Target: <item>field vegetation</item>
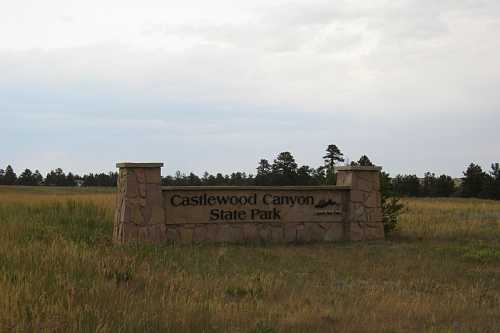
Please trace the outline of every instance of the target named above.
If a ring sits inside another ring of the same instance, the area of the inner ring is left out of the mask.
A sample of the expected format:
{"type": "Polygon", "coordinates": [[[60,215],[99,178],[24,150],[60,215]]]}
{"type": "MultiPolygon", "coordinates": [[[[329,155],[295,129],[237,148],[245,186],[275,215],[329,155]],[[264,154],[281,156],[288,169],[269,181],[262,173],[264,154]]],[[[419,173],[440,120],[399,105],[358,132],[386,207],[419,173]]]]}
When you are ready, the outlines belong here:
{"type": "Polygon", "coordinates": [[[397,231],[386,242],[282,245],[201,245],[185,246],[170,244],[159,246],[136,245],[116,246],[111,242],[114,201],[113,189],[20,187],[0,187],[0,331],[180,332],[313,332],[344,331],[397,332],[416,331],[439,332],[498,332],[500,328],[500,201],[473,199],[404,199],[406,206],[397,231]]]}

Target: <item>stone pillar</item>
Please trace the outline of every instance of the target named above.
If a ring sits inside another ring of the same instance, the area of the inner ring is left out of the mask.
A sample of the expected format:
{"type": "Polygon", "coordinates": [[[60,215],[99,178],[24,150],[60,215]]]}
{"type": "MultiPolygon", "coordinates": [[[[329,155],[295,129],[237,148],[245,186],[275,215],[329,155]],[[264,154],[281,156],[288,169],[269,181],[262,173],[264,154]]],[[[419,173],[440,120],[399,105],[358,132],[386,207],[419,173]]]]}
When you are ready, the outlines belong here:
{"type": "Polygon", "coordinates": [[[158,243],[164,240],[166,236],[166,229],[161,188],[161,168],[164,163],[117,163],[119,169],[115,219],[113,235],[114,242],[118,243],[135,242],[141,242],[158,243]]]}
{"type": "Polygon", "coordinates": [[[346,235],[346,239],[354,241],[363,240],[373,240],[384,239],[383,215],[382,214],[380,188],[380,175],[381,167],[369,166],[347,166],[345,167],[337,167],[337,185],[351,186],[350,197],[350,201],[348,209],[348,222],[345,229],[346,235]]]}

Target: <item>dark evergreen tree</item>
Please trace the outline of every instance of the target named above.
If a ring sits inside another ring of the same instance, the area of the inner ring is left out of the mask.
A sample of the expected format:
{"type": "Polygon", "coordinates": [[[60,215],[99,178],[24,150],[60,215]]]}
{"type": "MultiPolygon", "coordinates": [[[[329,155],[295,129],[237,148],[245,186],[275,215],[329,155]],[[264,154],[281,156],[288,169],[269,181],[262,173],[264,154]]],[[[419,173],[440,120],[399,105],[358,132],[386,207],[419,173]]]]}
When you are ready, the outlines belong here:
{"type": "Polygon", "coordinates": [[[492,198],[498,200],[500,200],[500,164],[498,163],[493,163],[491,166],[492,171],[490,173],[493,179],[493,188],[492,192],[493,194],[492,198]]]}
{"type": "Polygon", "coordinates": [[[259,162],[257,169],[257,174],[255,178],[255,181],[256,185],[264,186],[273,184],[272,183],[272,178],[271,180],[272,171],[272,167],[270,163],[269,163],[267,159],[261,159],[259,162]]]}
{"type": "Polygon", "coordinates": [[[305,165],[298,168],[297,173],[296,181],[296,185],[317,185],[313,177],[314,169],[313,169],[306,165],[305,165]]]}
{"type": "Polygon", "coordinates": [[[483,185],[485,184],[486,176],[481,167],[481,166],[471,163],[467,169],[464,173],[464,177],[462,183],[462,195],[465,197],[479,197],[479,196],[483,189],[483,185]]]}
{"type": "Polygon", "coordinates": [[[100,173],[95,175],[95,185],[93,186],[103,186],[107,187],[112,186],[116,186],[118,179],[118,173],[114,172],[113,172],[106,173],[100,173]]]}
{"type": "Polygon", "coordinates": [[[0,169],[0,185],[4,185],[4,179],[5,171],[2,169],[0,169]]]}
{"type": "Polygon", "coordinates": [[[210,186],[214,186],[218,185],[216,181],[217,181],[215,176],[210,174],[209,174],[204,183],[204,185],[210,186]]]}
{"type": "Polygon", "coordinates": [[[66,186],[66,176],[62,169],[60,168],[55,169],[57,170],[52,170],[48,173],[46,177],[45,184],[51,186],[66,186]]]}
{"type": "Polygon", "coordinates": [[[13,169],[11,165],[8,165],[5,170],[4,176],[3,177],[3,181],[4,185],[15,185],[17,181],[17,176],[13,169]]]}
{"type": "Polygon", "coordinates": [[[206,171],[202,174],[201,181],[202,185],[208,185],[209,180],[210,176],[210,174],[206,171]]]}
{"type": "Polygon", "coordinates": [[[234,172],[236,173],[232,173],[230,177],[230,185],[233,186],[242,186],[249,185],[248,180],[249,182],[249,179],[245,172],[234,172]]]}
{"type": "Polygon", "coordinates": [[[455,184],[455,183],[452,177],[443,174],[435,180],[435,183],[433,192],[435,196],[442,197],[449,197],[456,191],[455,184]]]}
{"type": "Polygon", "coordinates": [[[326,184],[326,171],[324,166],[321,166],[315,169],[312,169],[311,176],[315,185],[320,185],[326,184]]]}
{"type": "Polygon", "coordinates": [[[433,197],[437,196],[436,193],[436,185],[437,179],[434,173],[426,172],[423,179],[419,195],[424,197],[428,196],[433,197]]]}
{"type": "MultiPolygon", "coordinates": [[[[422,181],[419,189],[418,196],[427,197],[448,197],[452,195],[455,191],[455,185],[454,181],[450,176],[444,175],[437,177],[434,173],[426,172],[422,181]]],[[[411,178],[405,178],[406,184],[403,185],[406,190],[402,190],[401,187],[398,187],[398,191],[407,191],[402,195],[415,196],[415,181],[412,176],[411,178]],[[412,185],[408,184],[411,183],[412,185]]]]}
{"type": "Polygon", "coordinates": [[[118,178],[118,172],[110,172],[109,174],[110,178],[110,182],[109,186],[112,187],[117,186],[118,178]]]}
{"type": "Polygon", "coordinates": [[[64,186],[76,186],[75,177],[71,172],[69,172],[66,177],[65,181],[64,186]]]}
{"type": "Polygon", "coordinates": [[[118,177],[118,173],[114,172],[109,172],[108,174],[104,173],[84,175],[83,178],[84,181],[83,186],[90,186],[109,187],[116,186],[118,177]]]}
{"type": "Polygon", "coordinates": [[[328,146],[326,150],[327,153],[323,158],[327,167],[327,168],[331,169],[339,162],[344,162],[343,154],[337,146],[333,144],[328,145],[328,146]]]}
{"type": "Polygon", "coordinates": [[[478,196],[478,197],[483,198],[487,198],[491,199],[495,198],[495,180],[493,176],[489,174],[485,173],[484,176],[481,191],[478,196]]]}
{"type": "Polygon", "coordinates": [[[163,186],[174,186],[174,178],[170,175],[166,175],[168,176],[163,177],[161,182],[163,186]]]}
{"type": "Polygon", "coordinates": [[[257,175],[261,175],[266,176],[270,175],[272,171],[272,167],[270,163],[269,163],[267,159],[261,159],[257,168],[257,175]]]}
{"type": "Polygon", "coordinates": [[[174,177],[175,185],[178,186],[183,186],[187,185],[186,182],[186,178],[187,178],[185,174],[181,173],[181,171],[177,170],[174,177]]]}
{"type": "Polygon", "coordinates": [[[93,173],[89,173],[88,175],[84,175],[83,178],[83,186],[88,187],[92,186],[96,186],[96,182],[95,177],[93,173]]]}
{"type": "Polygon", "coordinates": [[[37,185],[35,180],[34,175],[30,169],[25,169],[23,173],[19,176],[17,182],[19,185],[26,186],[32,186],[37,185]]]}
{"type": "Polygon", "coordinates": [[[483,184],[481,192],[479,193],[479,197],[500,200],[500,163],[491,163],[491,170],[489,173],[485,173],[483,180],[483,184]]]}
{"type": "Polygon", "coordinates": [[[336,177],[334,167],[338,162],[344,162],[343,154],[337,146],[333,144],[329,144],[326,150],[326,155],[323,157],[325,165],[325,183],[329,185],[336,185],[336,177]]]}
{"type": "Polygon", "coordinates": [[[358,160],[357,165],[362,166],[374,166],[374,165],[366,155],[364,155],[358,160]]]}
{"type": "Polygon", "coordinates": [[[490,171],[490,174],[496,179],[500,179],[500,163],[496,162],[498,163],[492,163],[491,166],[492,171],[490,171]]]}
{"type": "Polygon", "coordinates": [[[196,174],[192,173],[190,173],[187,179],[187,185],[192,186],[200,186],[201,184],[201,180],[196,174]]]}
{"type": "Polygon", "coordinates": [[[216,184],[217,185],[221,186],[223,185],[227,185],[226,181],[226,177],[224,177],[221,173],[217,173],[215,178],[216,184]]]}
{"type": "Polygon", "coordinates": [[[35,186],[41,185],[43,182],[43,177],[38,169],[36,169],[33,175],[34,183],[35,186]]]}
{"type": "Polygon", "coordinates": [[[293,156],[290,152],[281,152],[274,161],[272,167],[272,183],[275,185],[294,185],[297,175],[297,169],[298,167],[293,156]]]}
{"type": "Polygon", "coordinates": [[[420,187],[421,187],[419,179],[416,175],[397,175],[392,181],[393,189],[395,194],[399,196],[404,196],[415,197],[419,196],[421,191],[420,187]]]}
{"type": "Polygon", "coordinates": [[[98,173],[100,174],[95,174],[95,185],[93,186],[105,186],[107,179],[107,175],[103,173],[98,173]]]}

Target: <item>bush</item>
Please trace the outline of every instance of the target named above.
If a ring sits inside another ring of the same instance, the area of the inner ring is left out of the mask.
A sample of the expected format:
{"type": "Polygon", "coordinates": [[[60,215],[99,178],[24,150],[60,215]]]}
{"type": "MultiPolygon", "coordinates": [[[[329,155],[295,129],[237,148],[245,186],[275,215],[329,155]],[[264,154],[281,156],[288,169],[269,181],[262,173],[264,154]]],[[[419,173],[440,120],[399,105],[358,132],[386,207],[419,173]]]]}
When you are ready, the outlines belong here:
{"type": "Polygon", "coordinates": [[[396,230],[399,222],[399,217],[404,206],[400,201],[400,198],[395,195],[392,183],[388,174],[384,172],[381,172],[380,177],[380,181],[381,203],[383,215],[384,233],[385,231],[386,236],[396,230]]]}

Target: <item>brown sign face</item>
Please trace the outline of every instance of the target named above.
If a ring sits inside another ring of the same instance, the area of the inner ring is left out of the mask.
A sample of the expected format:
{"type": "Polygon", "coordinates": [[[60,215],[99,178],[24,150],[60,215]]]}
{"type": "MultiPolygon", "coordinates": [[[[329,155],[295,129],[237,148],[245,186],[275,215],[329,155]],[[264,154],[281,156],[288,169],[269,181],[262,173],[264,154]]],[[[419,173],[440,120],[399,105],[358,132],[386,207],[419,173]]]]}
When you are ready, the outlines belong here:
{"type": "Polygon", "coordinates": [[[271,188],[218,188],[180,188],[164,188],[162,189],[167,224],[197,223],[238,222],[276,222],[280,223],[301,222],[339,222],[343,219],[346,196],[348,192],[335,189],[315,188],[289,188],[285,189],[271,188]]]}

